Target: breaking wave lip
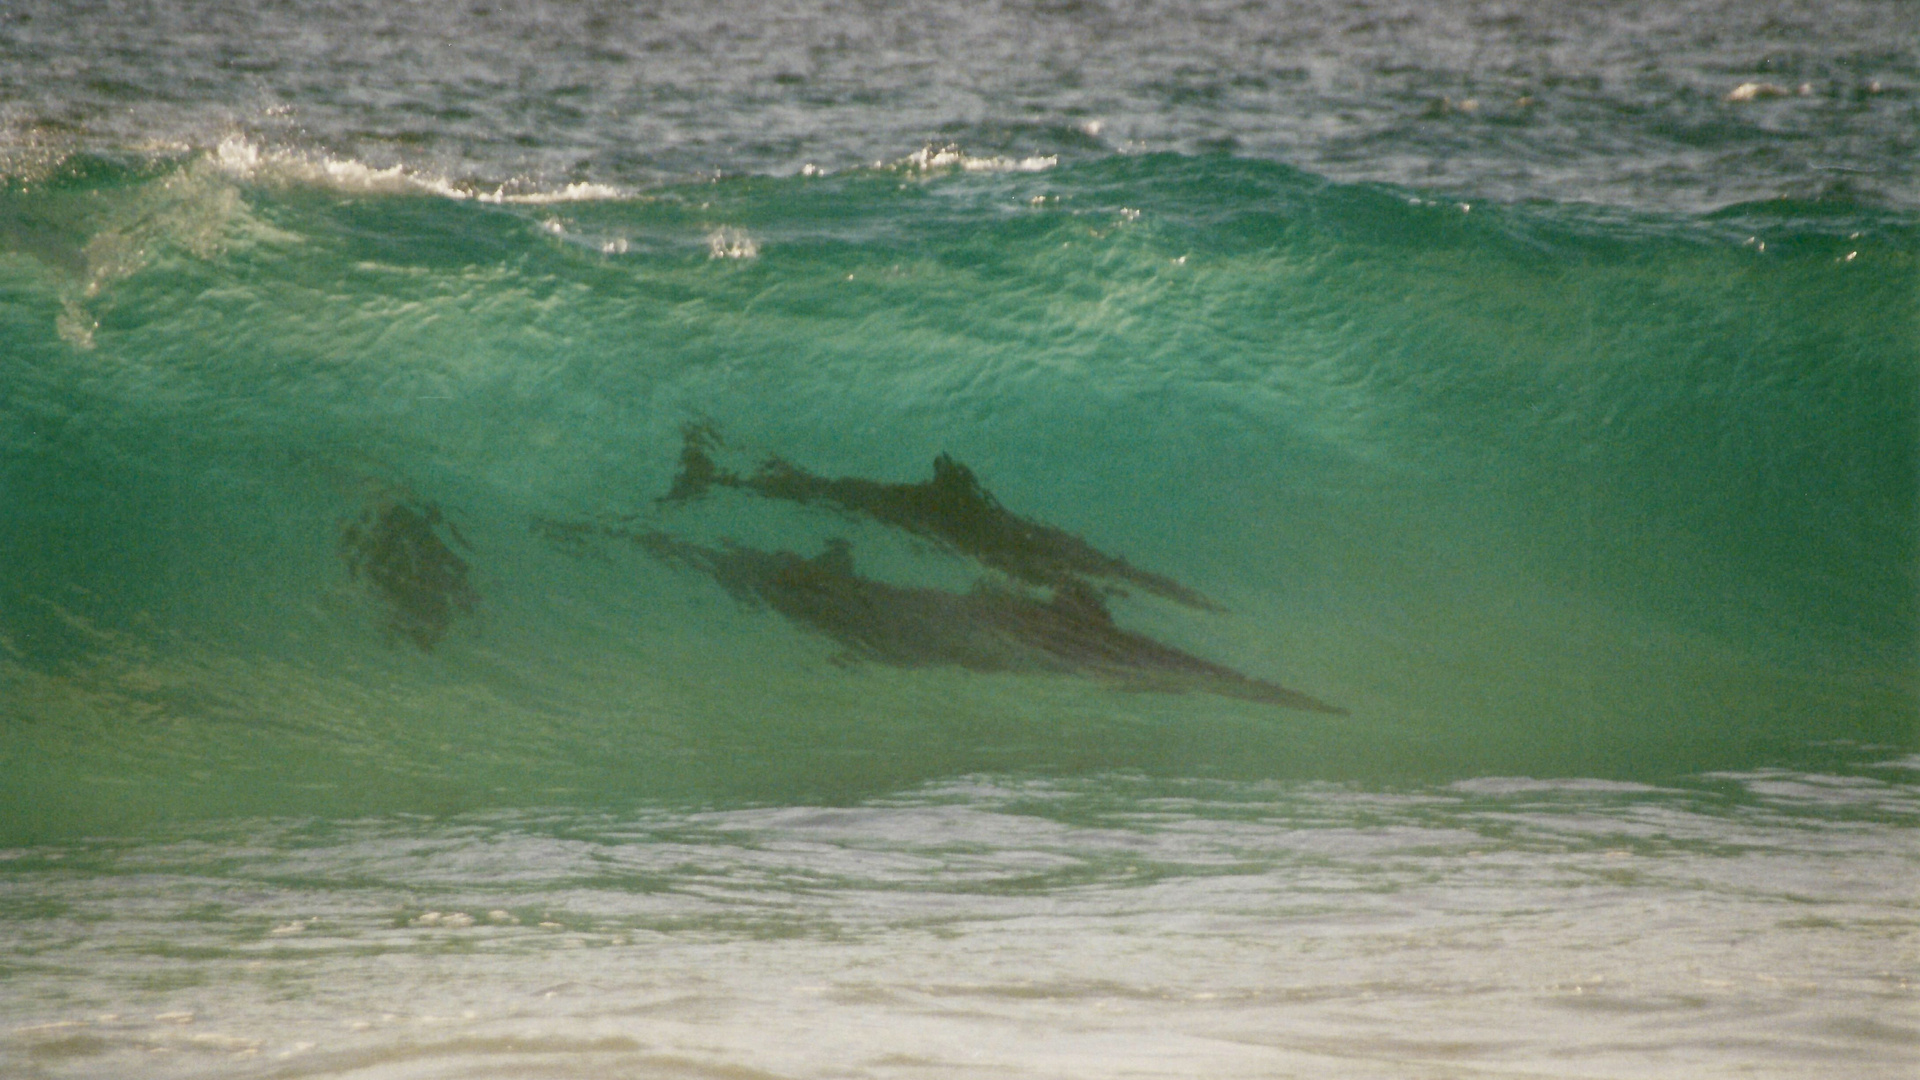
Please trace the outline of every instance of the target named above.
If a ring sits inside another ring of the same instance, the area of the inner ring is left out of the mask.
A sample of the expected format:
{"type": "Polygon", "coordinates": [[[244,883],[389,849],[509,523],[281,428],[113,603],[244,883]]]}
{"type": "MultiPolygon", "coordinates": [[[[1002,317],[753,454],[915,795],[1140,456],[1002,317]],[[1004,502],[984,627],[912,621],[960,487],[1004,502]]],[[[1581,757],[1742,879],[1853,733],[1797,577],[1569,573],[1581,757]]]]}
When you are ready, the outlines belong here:
{"type": "MultiPolygon", "coordinates": [[[[630,188],[593,181],[578,181],[540,191],[526,181],[500,183],[491,188],[457,181],[401,163],[381,168],[356,160],[311,151],[268,148],[242,134],[228,134],[207,152],[207,158],[217,170],[238,181],[302,184],[355,193],[426,194],[454,200],[499,205],[541,205],[633,199],[641,196],[630,188]]],[[[976,156],[953,144],[929,144],[893,162],[876,161],[873,167],[930,175],[955,171],[970,173],[1038,173],[1058,166],[1059,155],[1031,155],[1017,158],[996,155],[976,156]]],[[[802,168],[802,175],[817,176],[826,172],[811,164],[802,168]]]]}
{"type": "MultiPolygon", "coordinates": [[[[973,156],[954,143],[936,144],[928,143],[918,150],[892,161],[877,159],[867,164],[852,166],[847,172],[860,172],[868,170],[916,173],[924,175],[941,174],[956,170],[971,173],[1035,173],[1050,170],[1059,164],[1058,154],[1032,155],[1021,158],[998,156],[973,156]]],[[[807,162],[799,168],[798,175],[809,178],[825,176],[838,172],[807,162]]]]}
{"type": "Polygon", "coordinates": [[[635,198],[635,193],[622,188],[595,182],[574,182],[553,190],[514,191],[510,184],[500,184],[491,191],[460,183],[401,164],[380,169],[350,158],[344,159],[311,152],[265,149],[242,135],[227,135],[209,153],[209,159],[218,170],[239,181],[267,180],[311,185],[358,193],[422,193],[455,200],[493,204],[542,205],[635,198]]]}
{"type": "Polygon", "coordinates": [[[943,171],[956,168],[966,172],[1041,172],[1055,167],[1059,160],[1058,155],[1033,155],[1018,159],[999,156],[977,157],[966,153],[957,144],[949,143],[937,147],[930,143],[896,162],[897,167],[923,172],[943,171]]]}

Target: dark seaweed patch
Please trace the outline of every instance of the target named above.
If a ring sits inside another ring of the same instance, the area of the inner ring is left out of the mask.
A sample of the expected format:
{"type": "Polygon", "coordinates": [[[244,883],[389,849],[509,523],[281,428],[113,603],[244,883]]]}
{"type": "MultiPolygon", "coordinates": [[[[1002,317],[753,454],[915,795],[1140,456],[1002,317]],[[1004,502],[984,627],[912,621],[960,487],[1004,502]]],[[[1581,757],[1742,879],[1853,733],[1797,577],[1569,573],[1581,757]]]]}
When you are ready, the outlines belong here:
{"type": "Polygon", "coordinates": [[[470,546],[434,503],[415,499],[387,498],[368,508],[359,519],[343,527],[339,548],[351,579],[364,580],[386,608],[386,627],[427,652],[445,637],[456,614],[471,614],[479,598],[469,581],[469,566],[439,534],[442,527],[453,543],[471,551],[470,546]]]}

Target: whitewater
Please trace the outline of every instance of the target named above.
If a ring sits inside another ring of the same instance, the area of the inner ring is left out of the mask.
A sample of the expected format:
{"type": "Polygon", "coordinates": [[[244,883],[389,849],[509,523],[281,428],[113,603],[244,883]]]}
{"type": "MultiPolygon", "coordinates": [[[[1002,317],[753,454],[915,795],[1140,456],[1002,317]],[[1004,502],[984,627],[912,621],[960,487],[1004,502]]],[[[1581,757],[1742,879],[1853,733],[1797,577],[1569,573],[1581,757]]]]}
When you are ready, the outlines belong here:
{"type": "Polygon", "coordinates": [[[1487,3],[710,5],[146,5],[115,0],[0,9],[0,1072],[28,1077],[1898,1077],[1920,1058],[1920,172],[1920,29],[1902,3],[1574,5],[1544,13],[1487,3]]]}

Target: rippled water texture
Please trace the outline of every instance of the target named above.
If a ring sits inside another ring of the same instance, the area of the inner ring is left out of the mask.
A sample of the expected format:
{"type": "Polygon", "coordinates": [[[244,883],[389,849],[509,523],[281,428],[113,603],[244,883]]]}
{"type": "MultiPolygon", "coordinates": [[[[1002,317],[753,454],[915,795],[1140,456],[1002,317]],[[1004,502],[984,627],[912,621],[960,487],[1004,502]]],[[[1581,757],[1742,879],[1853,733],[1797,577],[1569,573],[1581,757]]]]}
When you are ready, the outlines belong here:
{"type": "Polygon", "coordinates": [[[890,160],[926,142],[958,142],[976,154],[1095,156],[1113,152],[1222,150],[1291,162],[1327,177],[1421,185],[1478,198],[1546,198],[1693,211],[1780,195],[1845,193],[1907,207],[1920,206],[1920,23],[1903,0],[1644,3],[1100,3],[872,3],[530,4],[328,3],[163,4],[31,0],[0,12],[0,84],[15,151],[210,143],[231,128],[385,167],[399,162],[489,184],[515,179],[633,183],[711,172],[777,174],[890,160]]]}
{"type": "Polygon", "coordinates": [[[7,563],[0,573],[13,768],[0,781],[15,837],[57,835],[176,815],[454,809],[579,797],[847,798],[982,769],[1367,779],[1521,773],[1659,779],[1687,771],[1782,763],[1825,741],[1897,744],[1913,736],[1916,393],[1913,228],[1877,209],[1756,207],[1707,219],[1445,202],[1223,157],[1121,157],[1028,170],[1019,159],[922,155],[845,174],[741,179],[546,203],[491,202],[232,142],[138,170],[78,157],[61,177],[7,193],[24,242],[8,256],[4,413],[7,563]],[[1161,575],[1199,602],[1094,575],[1064,622],[1059,591],[901,520],[736,485],[672,501],[690,427],[711,431],[725,468],[924,484],[943,452],[971,470],[978,506],[1161,575]],[[829,619],[768,570],[845,543],[850,605],[829,619]],[[1284,708],[1288,692],[1346,710],[1340,716],[1284,708]]]}

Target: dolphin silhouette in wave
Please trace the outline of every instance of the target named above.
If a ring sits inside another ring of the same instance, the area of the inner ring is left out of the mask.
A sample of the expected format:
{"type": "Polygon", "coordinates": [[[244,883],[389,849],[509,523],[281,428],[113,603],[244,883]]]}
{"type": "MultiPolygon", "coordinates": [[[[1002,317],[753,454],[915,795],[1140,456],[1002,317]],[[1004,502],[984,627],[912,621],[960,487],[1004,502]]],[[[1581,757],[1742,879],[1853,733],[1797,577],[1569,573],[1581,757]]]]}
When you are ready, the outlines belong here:
{"type": "Polygon", "coordinates": [[[655,557],[706,573],[739,600],[772,610],[843,645],[852,658],[899,667],[956,666],[975,672],[1057,673],[1096,678],[1129,689],[1174,692],[1194,690],[1290,708],[1344,716],[1345,709],[1197,657],[1116,625],[1096,591],[1076,579],[1055,587],[1049,600],[1005,588],[982,585],[967,593],[889,584],[857,575],[847,541],[830,539],[821,555],[807,558],[790,551],[766,551],[731,543],[713,547],[687,542],[664,532],[541,522],[535,527],[560,546],[577,551],[590,532],[629,541],[655,557]]]}
{"type": "Polygon", "coordinates": [[[916,483],[892,483],[855,477],[821,478],[774,455],[748,476],[717,466],[712,453],[721,443],[717,429],[708,422],[686,426],[680,471],[662,502],[678,503],[698,497],[714,486],[746,490],[765,497],[803,503],[822,502],[935,541],[1031,585],[1070,590],[1082,576],[1124,582],[1152,594],[1201,610],[1218,611],[1218,607],[1200,593],[1168,577],[1135,567],[1123,558],[1097,550],[1080,536],[1009,512],[978,480],[971,469],[943,453],[934,459],[932,479],[916,483]]]}

